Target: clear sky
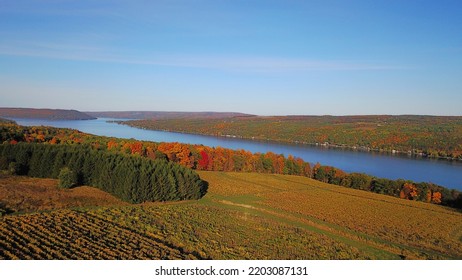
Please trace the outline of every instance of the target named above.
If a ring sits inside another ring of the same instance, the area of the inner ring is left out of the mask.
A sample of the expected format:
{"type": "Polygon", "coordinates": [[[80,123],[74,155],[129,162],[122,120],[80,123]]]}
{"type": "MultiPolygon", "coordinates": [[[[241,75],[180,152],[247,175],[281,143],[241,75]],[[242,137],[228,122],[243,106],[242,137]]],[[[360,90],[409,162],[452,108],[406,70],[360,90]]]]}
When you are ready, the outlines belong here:
{"type": "Polygon", "coordinates": [[[85,111],[110,110],[205,111],[231,111],[267,115],[303,114],[308,115],[397,114],[462,115],[462,1],[387,0],[383,1],[277,0],[162,0],[156,1],[120,0],[44,0],[38,1],[0,0],[0,107],[26,107],[75,109],[85,111]]]}

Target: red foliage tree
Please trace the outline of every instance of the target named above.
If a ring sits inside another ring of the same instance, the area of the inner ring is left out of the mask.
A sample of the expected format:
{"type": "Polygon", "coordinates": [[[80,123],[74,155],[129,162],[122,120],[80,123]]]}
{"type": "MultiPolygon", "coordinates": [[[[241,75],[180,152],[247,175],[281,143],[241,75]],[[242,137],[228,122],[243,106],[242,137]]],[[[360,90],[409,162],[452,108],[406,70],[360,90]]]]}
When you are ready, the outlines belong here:
{"type": "Polygon", "coordinates": [[[207,170],[207,168],[209,164],[209,157],[207,153],[203,150],[199,152],[201,157],[199,161],[198,162],[198,169],[201,170],[207,170]]]}

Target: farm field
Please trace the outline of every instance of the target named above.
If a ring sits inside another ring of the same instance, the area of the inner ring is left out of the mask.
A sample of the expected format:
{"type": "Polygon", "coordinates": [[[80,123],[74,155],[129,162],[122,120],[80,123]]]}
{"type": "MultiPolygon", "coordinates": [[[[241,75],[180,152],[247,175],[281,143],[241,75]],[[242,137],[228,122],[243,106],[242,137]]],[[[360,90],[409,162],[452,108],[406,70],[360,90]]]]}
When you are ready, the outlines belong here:
{"type": "Polygon", "coordinates": [[[462,259],[462,213],[437,205],[395,198],[322,183],[305,177],[248,173],[232,173],[199,171],[200,177],[209,183],[208,193],[201,200],[191,201],[129,205],[114,204],[110,206],[65,209],[52,211],[7,215],[0,220],[0,258],[7,259],[234,259],[462,259]]]}

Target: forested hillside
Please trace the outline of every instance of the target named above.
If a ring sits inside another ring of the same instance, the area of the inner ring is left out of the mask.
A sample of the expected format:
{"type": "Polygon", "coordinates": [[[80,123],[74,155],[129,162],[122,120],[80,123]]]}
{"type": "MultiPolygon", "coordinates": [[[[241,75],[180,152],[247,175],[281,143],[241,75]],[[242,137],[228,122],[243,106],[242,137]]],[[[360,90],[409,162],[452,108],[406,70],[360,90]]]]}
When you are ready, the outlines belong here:
{"type": "Polygon", "coordinates": [[[386,152],[405,153],[422,156],[448,158],[462,160],[462,117],[419,116],[407,115],[399,116],[382,115],[378,116],[286,116],[264,117],[242,117],[215,119],[208,120],[204,119],[137,120],[124,122],[124,124],[147,129],[173,131],[190,133],[282,142],[320,145],[386,152]]]}
{"type": "Polygon", "coordinates": [[[95,119],[95,117],[90,116],[84,113],[74,110],[50,109],[44,109],[22,108],[0,108],[0,117],[9,118],[17,118],[36,119],[59,120],[86,120],[95,119]]]}
{"type": "Polygon", "coordinates": [[[225,118],[241,116],[254,116],[246,114],[233,112],[180,112],[158,111],[104,111],[102,112],[85,112],[89,115],[94,117],[109,118],[136,119],[176,119],[180,118],[185,119],[208,119],[225,118]]]}

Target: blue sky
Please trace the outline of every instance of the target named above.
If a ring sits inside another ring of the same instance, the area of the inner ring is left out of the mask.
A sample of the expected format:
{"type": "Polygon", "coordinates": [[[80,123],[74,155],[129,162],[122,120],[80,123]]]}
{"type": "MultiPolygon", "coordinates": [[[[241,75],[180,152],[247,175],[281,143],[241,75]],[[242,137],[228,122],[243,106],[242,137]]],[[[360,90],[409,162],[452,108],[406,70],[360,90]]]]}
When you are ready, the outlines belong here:
{"type": "Polygon", "coordinates": [[[307,115],[402,114],[462,115],[462,1],[391,0],[378,1],[212,0],[171,0],[153,1],[121,0],[80,0],[0,1],[0,107],[64,108],[86,111],[111,110],[205,111],[233,111],[263,115],[303,114],[307,115]]]}

